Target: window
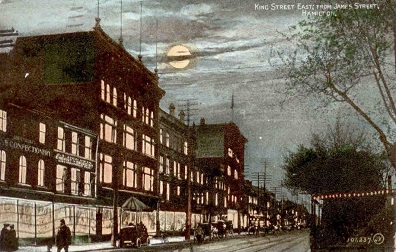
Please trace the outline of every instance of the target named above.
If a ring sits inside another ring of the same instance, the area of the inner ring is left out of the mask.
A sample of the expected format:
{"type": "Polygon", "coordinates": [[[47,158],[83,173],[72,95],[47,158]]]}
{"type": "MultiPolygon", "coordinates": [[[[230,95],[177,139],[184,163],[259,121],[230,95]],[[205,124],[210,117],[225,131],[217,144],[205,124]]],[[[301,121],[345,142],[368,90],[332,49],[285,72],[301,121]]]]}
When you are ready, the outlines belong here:
{"type": "Polygon", "coordinates": [[[153,111],[150,111],[150,126],[153,127],[154,125],[154,115],[153,111]]]}
{"type": "Polygon", "coordinates": [[[46,125],[42,123],[40,123],[39,126],[39,142],[43,144],[45,143],[46,129],[46,125]]]}
{"type": "Polygon", "coordinates": [[[117,127],[117,122],[112,118],[106,115],[102,114],[101,117],[102,121],[100,127],[100,138],[103,139],[108,142],[115,143],[116,143],[117,127]]]}
{"type": "Polygon", "coordinates": [[[181,179],[181,174],[180,163],[179,163],[175,161],[174,162],[174,176],[179,179],[181,179]]]}
{"type": "Polygon", "coordinates": [[[101,80],[101,99],[104,100],[105,100],[105,93],[106,91],[105,84],[104,80],[101,80]]]}
{"type": "Polygon", "coordinates": [[[154,147],[155,147],[154,141],[155,140],[150,137],[144,134],[142,136],[143,140],[142,151],[142,153],[148,155],[152,157],[156,156],[155,155],[154,147]]]}
{"type": "Polygon", "coordinates": [[[227,168],[227,175],[230,176],[232,175],[231,167],[228,165],[227,168]]]}
{"type": "Polygon", "coordinates": [[[131,115],[132,111],[132,101],[131,97],[128,96],[127,98],[126,105],[126,109],[128,114],[131,115]]]}
{"type": "Polygon", "coordinates": [[[167,157],[165,165],[165,172],[164,170],[165,174],[170,175],[170,161],[167,157]]]}
{"type": "Polygon", "coordinates": [[[233,152],[231,148],[228,148],[228,155],[229,157],[233,157],[233,152]]]}
{"type": "Polygon", "coordinates": [[[100,153],[100,182],[107,183],[112,183],[112,157],[108,155],[100,153]]]}
{"type": "Polygon", "coordinates": [[[176,187],[176,192],[179,197],[181,193],[181,187],[179,186],[176,187]]]}
{"type": "Polygon", "coordinates": [[[71,194],[78,195],[79,193],[80,175],[80,170],[76,168],[71,168],[71,194]]]}
{"type": "Polygon", "coordinates": [[[62,127],[58,127],[58,134],[57,145],[57,149],[61,151],[65,151],[65,136],[64,129],[62,127]]]}
{"type": "Polygon", "coordinates": [[[124,141],[123,145],[128,149],[132,150],[136,150],[136,144],[137,146],[136,139],[136,135],[134,129],[127,125],[124,125],[124,129],[123,140],[124,141]]]}
{"type": "Polygon", "coordinates": [[[155,189],[153,188],[154,182],[154,173],[152,169],[148,167],[144,167],[143,170],[143,179],[142,183],[144,187],[144,190],[148,191],[152,191],[155,189]]]}
{"type": "Polygon", "coordinates": [[[237,179],[238,179],[238,174],[237,170],[234,170],[234,178],[237,179]]]}
{"type": "Polygon", "coordinates": [[[165,136],[165,143],[166,147],[170,147],[170,138],[169,133],[166,133],[165,136]]]}
{"type": "Polygon", "coordinates": [[[110,93],[110,85],[108,84],[106,84],[106,102],[110,103],[111,102],[110,93]]]}
{"type": "Polygon", "coordinates": [[[160,144],[163,144],[163,130],[164,129],[160,128],[160,137],[159,141],[160,139],[160,144]]]}
{"type": "Polygon", "coordinates": [[[160,181],[160,193],[164,199],[166,199],[168,202],[170,199],[170,184],[166,182],[160,181]]]}
{"type": "Polygon", "coordinates": [[[89,196],[91,196],[91,173],[87,171],[85,171],[84,174],[84,195],[89,196]]]}
{"type": "Polygon", "coordinates": [[[133,117],[135,117],[136,119],[137,115],[138,108],[137,104],[137,100],[134,99],[133,102],[133,117]]]}
{"type": "Polygon", "coordinates": [[[187,155],[188,155],[188,145],[187,141],[184,141],[184,154],[187,155]]]}
{"type": "Polygon", "coordinates": [[[72,132],[72,138],[71,153],[75,155],[79,155],[79,141],[77,132],[72,132]]]}
{"type": "Polygon", "coordinates": [[[5,181],[5,177],[6,163],[6,152],[4,150],[0,150],[0,179],[1,181],[5,181]]]}
{"type": "Polygon", "coordinates": [[[84,151],[84,157],[88,159],[92,159],[92,141],[91,137],[87,136],[85,136],[84,151]]]}
{"type": "Polygon", "coordinates": [[[45,165],[43,160],[39,160],[38,165],[38,180],[37,184],[38,186],[42,186],[42,188],[45,184],[44,185],[45,169],[45,165]]]}
{"type": "Polygon", "coordinates": [[[63,192],[64,194],[65,190],[66,172],[66,167],[61,165],[57,165],[56,174],[56,191],[59,192],[63,192]]]}
{"type": "Polygon", "coordinates": [[[137,183],[137,178],[136,169],[136,165],[133,163],[128,161],[124,161],[123,166],[123,185],[129,187],[135,187],[136,189],[137,183]]]}
{"type": "Polygon", "coordinates": [[[113,106],[117,107],[117,91],[116,87],[113,87],[113,97],[112,98],[113,102],[113,106]]]}
{"type": "Polygon", "coordinates": [[[3,110],[0,109],[0,131],[6,132],[7,128],[7,112],[3,110]]]}
{"type": "Polygon", "coordinates": [[[160,156],[159,168],[159,172],[162,173],[164,172],[164,157],[162,156],[160,156]]]}
{"type": "Polygon", "coordinates": [[[26,184],[26,178],[27,168],[27,164],[25,156],[20,156],[19,161],[19,178],[18,182],[22,184],[26,184]]]}

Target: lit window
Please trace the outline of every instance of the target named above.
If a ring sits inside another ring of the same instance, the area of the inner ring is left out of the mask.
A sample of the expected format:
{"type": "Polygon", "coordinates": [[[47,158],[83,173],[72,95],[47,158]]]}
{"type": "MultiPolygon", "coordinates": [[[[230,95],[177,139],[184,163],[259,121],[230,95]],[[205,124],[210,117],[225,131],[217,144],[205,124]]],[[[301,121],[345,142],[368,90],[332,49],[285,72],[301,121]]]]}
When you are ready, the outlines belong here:
{"type": "Polygon", "coordinates": [[[100,172],[101,170],[100,177],[100,182],[107,183],[112,183],[112,157],[108,155],[102,154],[100,154],[100,172]]]}
{"type": "Polygon", "coordinates": [[[228,155],[229,157],[233,157],[233,152],[231,148],[228,148],[228,155]]]}
{"type": "Polygon", "coordinates": [[[77,155],[79,155],[79,147],[78,134],[76,132],[72,132],[72,138],[71,153],[77,155]]]}
{"type": "Polygon", "coordinates": [[[110,85],[108,84],[106,84],[106,91],[105,89],[106,93],[106,102],[110,103],[111,102],[110,89],[110,85]]]}
{"type": "Polygon", "coordinates": [[[100,127],[100,138],[103,139],[108,142],[115,143],[116,143],[117,127],[117,122],[112,118],[106,115],[102,114],[101,117],[102,121],[100,127]]]}
{"type": "Polygon", "coordinates": [[[142,136],[143,143],[142,146],[142,153],[153,157],[155,156],[155,151],[154,147],[155,147],[154,141],[155,140],[150,137],[144,134],[142,136]]]}
{"type": "Polygon", "coordinates": [[[62,127],[58,127],[58,134],[57,145],[57,149],[61,151],[65,151],[65,138],[64,129],[62,127]]]}
{"type": "Polygon", "coordinates": [[[237,179],[238,179],[238,174],[237,170],[234,170],[234,178],[237,179]]]}
{"type": "Polygon", "coordinates": [[[76,168],[71,168],[71,194],[78,195],[79,193],[80,175],[80,170],[76,168]]]}
{"type": "Polygon", "coordinates": [[[150,113],[150,126],[153,127],[154,125],[154,114],[152,110],[150,113]]]}
{"type": "Polygon", "coordinates": [[[166,147],[170,147],[170,138],[169,133],[166,133],[165,136],[165,143],[166,147]]]}
{"type": "Polygon", "coordinates": [[[123,185],[129,187],[135,187],[137,186],[137,182],[136,165],[133,163],[128,161],[124,161],[123,166],[123,185]]]}
{"type": "Polygon", "coordinates": [[[187,141],[184,141],[184,154],[187,155],[188,155],[188,145],[187,141]]]}
{"type": "Polygon", "coordinates": [[[163,130],[164,129],[160,128],[160,143],[163,144],[163,130]]]}
{"type": "Polygon", "coordinates": [[[117,108],[117,91],[116,87],[113,87],[113,106],[116,106],[117,108]]]}
{"type": "Polygon", "coordinates": [[[165,165],[165,174],[168,174],[169,176],[170,172],[170,161],[167,157],[165,165]]]}
{"type": "Polygon", "coordinates": [[[133,117],[137,118],[135,117],[137,117],[137,112],[138,108],[137,104],[137,100],[134,99],[133,102],[133,117]]]}
{"type": "Polygon", "coordinates": [[[91,196],[91,173],[87,171],[85,171],[84,174],[84,195],[89,196],[91,196]]]}
{"type": "Polygon", "coordinates": [[[105,91],[106,93],[105,89],[105,85],[104,80],[101,80],[101,99],[104,100],[105,100],[105,91]]]}
{"type": "Polygon", "coordinates": [[[153,188],[154,182],[154,174],[153,169],[151,169],[148,167],[144,167],[143,170],[143,178],[142,176],[143,182],[144,190],[148,191],[152,191],[155,189],[153,188]]]}
{"type": "Polygon", "coordinates": [[[188,177],[188,169],[187,165],[185,165],[184,170],[184,179],[186,179],[187,181],[188,177]]]}
{"type": "Polygon", "coordinates": [[[46,125],[42,123],[40,123],[39,126],[39,142],[43,144],[45,143],[46,129],[46,125]]]}
{"type": "Polygon", "coordinates": [[[148,124],[149,124],[149,116],[150,112],[148,108],[146,108],[145,115],[145,123],[148,124]]]}
{"type": "Polygon", "coordinates": [[[132,112],[132,103],[131,105],[132,101],[131,97],[128,97],[127,100],[127,107],[126,105],[127,112],[130,116],[132,112]]]}
{"type": "Polygon", "coordinates": [[[170,199],[170,183],[166,183],[166,200],[169,201],[170,199]]]}
{"type": "Polygon", "coordinates": [[[88,159],[92,159],[92,141],[91,137],[87,136],[85,136],[84,153],[84,157],[88,159]]]}
{"type": "Polygon", "coordinates": [[[179,186],[177,186],[176,191],[177,191],[177,195],[180,196],[181,192],[181,187],[179,186]]]}
{"type": "Polygon", "coordinates": [[[0,179],[1,181],[5,181],[6,162],[6,152],[4,150],[0,150],[0,179]]]}
{"type": "Polygon", "coordinates": [[[160,156],[159,168],[159,172],[162,173],[164,172],[164,157],[162,156],[160,156]]]}
{"type": "Polygon", "coordinates": [[[61,165],[57,165],[56,174],[56,191],[59,192],[65,192],[65,188],[66,174],[66,167],[61,165]]]}
{"type": "Polygon", "coordinates": [[[40,186],[44,186],[45,169],[45,165],[43,160],[39,160],[38,165],[38,181],[37,185],[40,186]]]}
{"type": "Polygon", "coordinates": [[[135,133],[134,129],[126,125],[124,125],[124,129],[123,140],[124,141],[123,145],[128,149],[132,150],[136,150],[136,140],[135,133]]]}
{"type": "Polygon", "coordinates": [[[0,109],[0,131],[6,132],[7,128],[7,112],[3,110],[0,109]]]}
{"type": "Polygon", "coordinates": [[[25,156],[21,156],[19,159],[19,178],[18,182],[22,184],[26,184],[26,178],[27,168],[27,164],[25,156]]]}
{"type": "Polygon", "coordinates": [[[228,164],[227,171],[227,175],[231,176],[232,174],[231,168],[228,164]]]}

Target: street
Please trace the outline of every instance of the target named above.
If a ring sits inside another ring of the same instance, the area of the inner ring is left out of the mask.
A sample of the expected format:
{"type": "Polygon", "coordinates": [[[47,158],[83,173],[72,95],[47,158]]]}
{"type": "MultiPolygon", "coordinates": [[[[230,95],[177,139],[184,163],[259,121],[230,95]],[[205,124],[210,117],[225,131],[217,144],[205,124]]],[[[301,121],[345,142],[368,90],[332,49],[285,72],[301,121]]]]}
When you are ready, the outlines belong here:
{"type": "Polygon", "coordinates": [[[211,241],[205,241],[202,245],[192,244],[192,246],[188,246],[188,244],[182,243],[174,243],[164,244],[157,246],[144,246],[140,248],[118,249],[100,250],[103,251],[125,251],[148,252],[154,251],[169,252],[205,252],[209,251],[218,252],[257,252],[261,251],[272,252],[309,252],[309,232],[305,230],[303,231],[295,231],[256,237],[252,235],[235,236],[234,238],[230,238],[211,241]]]}

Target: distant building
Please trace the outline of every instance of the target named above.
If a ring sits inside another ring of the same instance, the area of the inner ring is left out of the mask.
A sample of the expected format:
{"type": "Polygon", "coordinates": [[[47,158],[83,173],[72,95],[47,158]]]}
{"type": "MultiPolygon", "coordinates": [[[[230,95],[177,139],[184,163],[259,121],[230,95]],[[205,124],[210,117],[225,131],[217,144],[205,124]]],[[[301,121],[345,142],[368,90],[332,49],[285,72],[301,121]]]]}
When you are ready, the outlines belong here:
{"type": "Polygon", "coordinates": [[[205,195],[208,204],[205,208],[205,213],[208,220],[213,221],[223,218],[233,221],[235,227],[240,227],[247,220],[242,220],[240,211],[243,209],[244,181],[244,151],[247,140],[240,131],[236,124],[232,123],[214,124],[208,124],[202,119],[200,125],[196,127],[197,147],[196,162],[198,167],[202,167],[205,178],[206,176],[209,189],[205,195]]]}

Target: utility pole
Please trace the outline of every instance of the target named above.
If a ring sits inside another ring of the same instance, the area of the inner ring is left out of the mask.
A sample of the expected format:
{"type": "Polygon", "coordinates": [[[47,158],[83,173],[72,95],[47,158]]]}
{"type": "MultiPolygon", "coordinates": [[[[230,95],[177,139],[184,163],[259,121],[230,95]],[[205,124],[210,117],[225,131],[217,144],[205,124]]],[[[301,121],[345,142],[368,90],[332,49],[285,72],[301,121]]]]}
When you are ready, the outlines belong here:
{"type": "Polygon", "coordinates": [[[187,126],[190,126],[191,118],[194,114],[197,109],[198,103],[196,99],[187,99],[185,100],[179,100],[179,105],[178,105],[185,114],[186,112],[186,118],[184,118],[185,123],[186,121],[187,126]]]}

